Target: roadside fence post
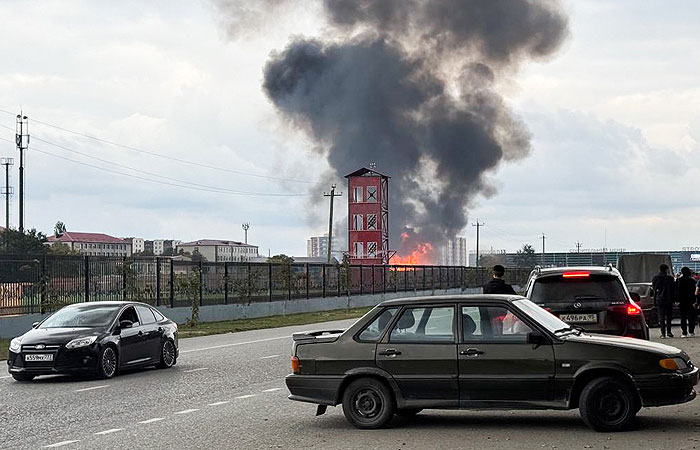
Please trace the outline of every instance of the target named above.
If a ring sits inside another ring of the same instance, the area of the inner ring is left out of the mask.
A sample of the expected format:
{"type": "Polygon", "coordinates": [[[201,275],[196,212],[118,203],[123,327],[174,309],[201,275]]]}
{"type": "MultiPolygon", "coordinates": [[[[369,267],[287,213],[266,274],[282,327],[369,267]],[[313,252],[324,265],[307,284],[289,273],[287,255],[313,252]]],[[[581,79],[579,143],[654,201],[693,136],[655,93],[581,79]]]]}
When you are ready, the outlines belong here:
{"type": "Polygon", "coordinates": [[[171,257],[170,260],[170,283],[169,297],[170,307],[174,309],[174,261],[171,257]]]}
{"type": "Polygon", "coordinates": [[[387,268],[386,265],[382,265],[382,293],[385,294],[386,294],[386,272],[387,268]]]}
{"type": "Polygon", "coordinates": [[[203,300],[203,268],[202,261],[198,261],[199,281],[199,306],[202,306],[203,300]]]}
{"type": "Polygon", "coordinates": [[[246,276],[247,282],[246,287],[247,303],[250,304],[251,302],[252,297],[251,280],[251,264],[247,262],[246,276]]]}
{"type": "Polygon", "coordinates": [[[156,260],[156,306],[160,306],[161,300],[161,261],[159,257],[156,257],[155,262],[156,260]]]}
{"type": "Polygon", "coordinates": [[[273,296],[273,290],[272,269],[272,264],[270,261],[268,264],[268,275],[269,295],[269,301],[272,302],[273,296]]]}
{"type": "Polygon", "coordinates": [[[326,294],[326,266],[325,262],[322,266],[322,298],[325,298],[326,294]]]}
{"type": "Polygon", "coordinates": [[[88,302],[89,300],[89,283],[90,279],[89,262],[89,256],[86,255],[84,258],[84,269],[85,281],[84,285],[85,291],[85,301],[88,302]]]}
{"type": "Polygon", "coordinates": [[[372,294],[375,294],[375,264],[371,265],[372,274],[371,279],[372,287],[372,291],[371,289],[372,294]]]}
{"type": "Polygon", "coordinates": [[[229,264],[228,262],[224,262],[224,304],[228,304],[229,302],[229,264]]]}
{"type": "Polygon", "coordinates": [[[126,282],[127,274],[127,258],[123,256],[122,261],[122,296],[123,300],[126,300],[127,296],[127,280],[126,282]]]}
{"type": "Polygon", "coordinates": [[[310,280],[309,265],[307,262],[305,265],[306,285],[306,299],[309,299],[309,291],[310,285],[309,287],[310,280]]]}
{"type": "Polygon", "coordinates": [[[364,294],[363,293],[363,275],[364,267],[363,265],[359,265],[359,279],[360,291],[360,295],[364,294]]]}
{"type": "Polygon", "coordinates": [[[47,281],[46,268],[46,255],[43,255],[41,260],[40,273],[40,306],[39,311],[42,315],[44,312],[44,308],[46,300],[47,281]]]}
{"type": "Polygon", "coordinates": [[[292,287],[292,269],[293,267],[291,263],[288,266],[288,274],[287,278],[288,290],[288,300],[291,300],[292,296],[291,297],[292,287]]]}

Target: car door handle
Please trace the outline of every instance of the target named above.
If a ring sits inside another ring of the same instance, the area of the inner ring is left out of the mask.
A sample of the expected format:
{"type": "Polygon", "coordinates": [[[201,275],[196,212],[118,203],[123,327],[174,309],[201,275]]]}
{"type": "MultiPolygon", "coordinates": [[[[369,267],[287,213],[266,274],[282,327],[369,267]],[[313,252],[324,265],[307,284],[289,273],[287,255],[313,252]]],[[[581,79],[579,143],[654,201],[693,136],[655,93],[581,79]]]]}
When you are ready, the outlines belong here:
{"type": "Polygon", "coordinates": [[[475,348],[468,348],[468,349],[460,351],[460,355],[465,355],[469,357],[476,357],[479,355],[485,354],[483,353],[485,352],[475,348]]]}
{"type": "Polygon", "coordinates": [[[388,356],[394,356],[399,355],[402,353],[401,352],[394,349],[390,348],[379,352],[378,353],[379,355],[388,356]]]}
{"type": "Polygon", "coordinates": [[[143,334],[142,330],[141,332],[140,330],[138,333],[138,336],[142,336],[143,334]]]}

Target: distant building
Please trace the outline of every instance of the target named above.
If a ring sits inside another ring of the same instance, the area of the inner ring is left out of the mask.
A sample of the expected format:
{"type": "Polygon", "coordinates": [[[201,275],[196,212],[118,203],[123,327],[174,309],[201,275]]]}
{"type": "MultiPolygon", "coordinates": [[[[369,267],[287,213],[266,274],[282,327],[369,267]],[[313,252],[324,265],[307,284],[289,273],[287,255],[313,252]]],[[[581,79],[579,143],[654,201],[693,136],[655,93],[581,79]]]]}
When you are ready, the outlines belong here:
{"type": "Polygon", "coordinates": [[[123,239],[124,240],[131,243],[132,249],[132,254],[140,253],[144,251],[145,249],[144,245],[145,243],[144,238],[128,237],[123,239]]]}
{"type": "Polygon", "coordinates": [[[132,255],[132,245],[130,241],[99,233],[93,233],[71,232],[66,232],[48,237],[47,245],[53,246],[59,243],[67,245],[73,250],[89,256],[112,256],[123,257],[132,255]]]}
{"type": "Polygon", "coordinates": [[[236,241],[205,239],[179,244],[176,249],[192,254],[196,251],[200,253],[207,261],[218,262],[238,262],[249,261],[258,256],[258,247],[256,246],[236,241]]]}
{"type": "MultiPolygon", "coordinates": [[[[328,235],[327,233],[322,236],[316,236],[310,237],[307,241],[307,257],[322,257],[326,258],[328,250],[328,235]]],[[[333,236],[331,250],[332,254],[338,251],[338,243],[337,239],[333,236]]]]}
{"type": "Polygon", "coordinates": [[[467,240],[463,237],[458,237],[449,240],[448,239],[442,249],[442,255],[441,264],[449,266],[468,266],[467,249],[467,240]]]}

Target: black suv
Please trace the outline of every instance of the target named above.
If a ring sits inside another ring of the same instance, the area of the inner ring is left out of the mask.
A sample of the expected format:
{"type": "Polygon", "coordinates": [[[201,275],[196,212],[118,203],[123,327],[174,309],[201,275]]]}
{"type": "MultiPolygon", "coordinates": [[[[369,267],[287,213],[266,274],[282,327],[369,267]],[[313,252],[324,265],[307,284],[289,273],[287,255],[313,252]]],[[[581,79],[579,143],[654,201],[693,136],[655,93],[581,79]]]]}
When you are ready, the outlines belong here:
{"type": "Polygon", "coordinates": [[[411,416],[426,408],[455,409],[579,409],[584,421],[595,430],[614,431],[627,427],[641,407],[682,403],[695,399],[698,371],[685,352],[673,347],[641,340],[587,333],[570,326],[523,297],[496,295],[459,295],[392,300],[381,303],[348,329],[293,334],[292,365],[293,373],[285,378],[291,399],[318,404],[317,415],[324,413],[327,407],[342,403],[345,417],[358,428],[384,427],[394,415],[411,416]]]}
{"type": "Polygon", "coordinates": [[[563,321],[591,332],[631,337],[649,340],[649,331],[641,307],[633,301],[620,274],[614,267],[573,267],[537,269],[532,271],[526,287],[526,297],[538,305],[556,315],[563,321]]]}

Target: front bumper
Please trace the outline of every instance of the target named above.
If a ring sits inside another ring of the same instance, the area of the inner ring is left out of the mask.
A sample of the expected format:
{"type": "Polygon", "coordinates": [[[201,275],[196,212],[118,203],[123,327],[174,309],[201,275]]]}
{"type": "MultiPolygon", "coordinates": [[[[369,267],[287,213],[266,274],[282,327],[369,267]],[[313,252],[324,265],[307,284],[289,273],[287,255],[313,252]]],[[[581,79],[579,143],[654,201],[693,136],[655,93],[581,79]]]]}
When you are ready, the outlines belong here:
{"type": "Polygon", "coordinates": [[[54,352],[54,360],[50,362],[33,363],[25,361],[24,355],[30,352],[23,352],[19,353],[9,352],[9,356],[7,361],[9,374],[47,375],[54,374],[72,374],[84,372],[92,372],[96,370],[99,356],[99,350],[95,344],[89,347],[76,349],[70,349],[61,348],[54,352]]]}
{"type": "Polygon", "coordinates": [[[338,404],[338,393],[343,380],[343,376],[323,376],[290,374],[284,380],[291,395],[288,398],[292,400],[324,405],[334,406],[338,404]]]}
{"type": "Polygon", "coordinates": [[[642,400],[643,406],[647,407],[652,406],[660,406],[684,403],[692,400],[698,395],[694,387],[698,384],[700,368],[694,367],[692,371],[684,373],[673,373],[634,377],[642,400]]]}

